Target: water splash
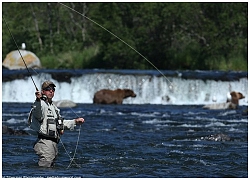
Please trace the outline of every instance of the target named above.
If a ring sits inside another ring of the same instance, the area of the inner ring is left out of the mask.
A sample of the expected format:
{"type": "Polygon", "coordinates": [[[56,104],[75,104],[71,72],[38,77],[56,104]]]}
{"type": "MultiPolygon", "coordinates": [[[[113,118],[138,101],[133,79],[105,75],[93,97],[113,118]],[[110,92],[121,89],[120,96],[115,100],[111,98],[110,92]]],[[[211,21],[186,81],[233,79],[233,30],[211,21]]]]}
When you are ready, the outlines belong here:
{"type": "MultiPolygon", "coordinates": [[[[97,72],[94,70],[87,73],[80,72],[64,81],[57,79],[50,73],[45,71],[33,76],[34,80],[37,84],[42,84],[43,81],[48,79],[53,81],[56,85],[56,91],[54,99],[55,101],[60,100],[70,100],[76,103],[93,103],[92,99],[96,91],[106,88],[107,89],[128,88],[133,90],[137,94],[137,98],[128,98],[123,101],[124,104],[163,104],[186,105],[196,105],[226,102],[228,92],[233,91],[238,91],[244,94],[245,98],[239,101],[240,105],[248,105],[248,81],[247,77],[241,77],[237,80],[233,79],[228,81],[209,78],[205,79],[197,72],[189,73],[190,79],[183,76],[171,76],[167,77],[175,84],[178,85],[173,88],[169,85],[164,77],[152,71],[146,73],[142,71],[136,70],[130,72],[119,70],[119,73],[110,71],[104,72],[97,72]]],[[[26,77],[22,79],[15,79],[8,81],[4,81],[2,84],[2,102],[33,102],[35,98],[34,94],[35,90],[33,85],[29,78],[26,77]]],[[[68,70],[68,72],[76,72],[73,70],[68,70]]],[[[213,76],[214,72],[211,72],[211,76],[213,76]]],[[[53,72],[57,72],[57,70],[53,70],[53,72]]],[[[177,72],[171,72],[172,74],[177,72]]]]}

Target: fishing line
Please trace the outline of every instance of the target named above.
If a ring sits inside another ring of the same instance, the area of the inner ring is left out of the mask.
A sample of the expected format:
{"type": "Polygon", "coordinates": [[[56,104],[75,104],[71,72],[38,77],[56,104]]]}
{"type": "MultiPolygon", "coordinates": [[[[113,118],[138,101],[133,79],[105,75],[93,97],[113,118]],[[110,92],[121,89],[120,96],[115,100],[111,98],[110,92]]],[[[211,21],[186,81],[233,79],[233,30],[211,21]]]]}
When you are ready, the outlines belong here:
{"type": "Polygon", "coordinates": [[[64,4],[59,2],[59,4],[60,4],[69,9],[75,12],[84,17],[95,24],[103,29],[118,39],[133,50],[137,53],[143,58],[158,71],[170,84],[171,85],[170,88],[174,87],[173,86],[173,83],[159,70],[156,66],[143,55],[138,51],[134,48],[119,37],[104,27],[88,17],[86,15],[82,14],[79,12],[68,6],[64,4]]]}
{"type": "MultiPolygon", "coordinates": [[[[69,169],[71,166],[71,165],[73,161],[76,165],[77,166],[80,168],[82,167],[76,163],[74,159],[75,159],[75,157],[78,146],[80,138],[81,129],[81,125],[80,124],[78,135],[77,142],[73,156],[72,158],[64,145],[64,143],[63,143],[61,138],[60,137],[60,141],[66,153],[69,157],[70,158],[70,162],[67,168],[65,169],[69,169]]],[[[70,106],[71,111],[79,118],[80,118],[73,110],[70,106]]]]}
{"type": "MultiPolygon", "coordinates": [[[[81,125],[80,124],[79,130],[77,142],[75,149],[74,154],[72,158],[69,156],[71,160],[69,166],[68,164],[67,170],[71,165],[73,161],[74,161],[75,165],[76,164],[74,160],[75,157],[79,142],[81,129],[81,125]]],[[[70,106],[71,111],[79,118],[80,118],[73,110],[70,106]]]]}
{"type": "Polygon", "coordinates": [[[67,166],[67,170],[73,161],[80,169],[81,166],[77,164],[74,160],[74,158],[71,158],[71,157],[65,147],[60,137],[60,141],[66,153],[69,157],[71,161],[68,167],[67,166]]]}
{"type": "Polygon", "coordinates": [[[7,27],[8,30],[14,42],[21,57],[21,58],[23,61],[28,72],[30,77],[31,77],[33,83],[37,91],[38,91],[38,89],[36,85],[30,72],[26,64],[25,60],[24,60],[22,55],[19,49],[14,37],[11,32],[7,23],[3,15],[3,18],[7,27]]]}
{"type": "MultiPolygon", "coordinates": [[[[76,163],[74,159],[75,159],[75,157],[78,146],[80,138],[81,129],[81,125],[80,124],[78,135],[77,142],[73,156],[74,157],[71,157],[63,143],[61,138],[60,137],[60,141],[66,153],[69,157],[70,158],[70,162],[67,168],[65,169],[69,169],[71,166],[71,165],[73,161],[75,165],[76,164],[80,169],[82,167],[76,163]]],[[[80,118],[73,110],[70,106],[71,111],[79,118],[80,118]]]]}

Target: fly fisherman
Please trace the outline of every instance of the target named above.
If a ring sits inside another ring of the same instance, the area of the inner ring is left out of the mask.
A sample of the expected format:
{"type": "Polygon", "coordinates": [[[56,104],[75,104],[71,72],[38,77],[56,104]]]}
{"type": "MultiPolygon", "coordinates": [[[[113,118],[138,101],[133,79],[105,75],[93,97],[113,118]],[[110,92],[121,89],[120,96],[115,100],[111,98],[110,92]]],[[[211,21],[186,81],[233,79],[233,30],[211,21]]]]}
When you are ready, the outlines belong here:
{"type": "Polygon", "coordinates": [[[55,87],[56,87],[54,83],[50,81],[45,81],[42,85],[42,90],[35,93],[36,99],[33,105],[29,118],[30,127],[36,131],[38,135],[38,139],[34,145],[34,149],[36,153],[39,157],[38,165],[44,167],[54,167],[54,162],[57,156],[58,152],[57,144],[60,140],[60,137],[63,133],[64,129],[68,129],[73,130],[76,125],[80,125],[85,122],[83,118],[79,118],[71,120],[65,120],[61,118],[60,111],[53,103],[52,98],[54,97],[55,87]]]}

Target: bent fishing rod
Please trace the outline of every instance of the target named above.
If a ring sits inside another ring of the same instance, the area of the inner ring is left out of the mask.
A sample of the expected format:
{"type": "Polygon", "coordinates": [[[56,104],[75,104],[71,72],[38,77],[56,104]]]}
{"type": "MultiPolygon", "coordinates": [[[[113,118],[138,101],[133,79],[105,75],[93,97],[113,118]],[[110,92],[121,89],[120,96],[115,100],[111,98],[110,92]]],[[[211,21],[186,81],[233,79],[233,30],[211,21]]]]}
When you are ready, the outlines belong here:
{"type": "Polygon", "coordinates": [[[39,91],[36,85],[30,72],[24,59],[19,49],[14,37],[11,32],[7,23],[4,17],[3,15],[3,17],[4,21],[11,36],[14,42],[21,57],[21,58],[23,61],[28,72],[30,77],[31,77],[33,83],[36,89],[36,91],[39,91]]]}

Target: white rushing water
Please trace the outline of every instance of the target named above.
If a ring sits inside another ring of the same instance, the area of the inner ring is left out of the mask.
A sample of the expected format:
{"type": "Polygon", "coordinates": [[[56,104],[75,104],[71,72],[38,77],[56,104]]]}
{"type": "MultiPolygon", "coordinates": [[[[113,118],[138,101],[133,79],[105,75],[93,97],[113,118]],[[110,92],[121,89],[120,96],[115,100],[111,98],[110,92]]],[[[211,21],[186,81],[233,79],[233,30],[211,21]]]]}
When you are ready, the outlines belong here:
{"type": "MultiPolygon", "coordinates": [[[[168,77],[168,80],[162,76],[142,75],[132,75],[109,73],[101,73],[85,74],[79,77],[72,77],[70,83],[64,82],[59,82],[52,78],[50,74],[42,73],[41,74],[32,76],[39,89],[43,81],[50,80],[56,84],[56,90],[54,98],[55,101],[62,100],[70,100],[76,103],[91,103],[95,92],[101,89],[105,88],[109,89],[126,88],[132,89],[137,94],[137,98],[128,98],[123,101],[124,104],[165,104],[188,105],[190,104],[197,105],[226,102],[228,92],[233,91],[241,92],[246,97],[239,101],[240,105],[248,105],[248,78],[242,78],[238,81],[219,81],[211,80],[189,79],[184,79],[180,77],[168,77]]],[[[27,77],[23,79],[18,79],[6,82],[2,82],[2,102],[33,102],[35,98],[35,88],[30,78],[27,77]]]]}

